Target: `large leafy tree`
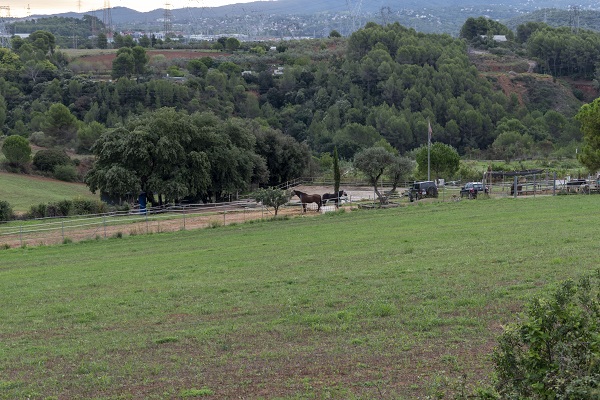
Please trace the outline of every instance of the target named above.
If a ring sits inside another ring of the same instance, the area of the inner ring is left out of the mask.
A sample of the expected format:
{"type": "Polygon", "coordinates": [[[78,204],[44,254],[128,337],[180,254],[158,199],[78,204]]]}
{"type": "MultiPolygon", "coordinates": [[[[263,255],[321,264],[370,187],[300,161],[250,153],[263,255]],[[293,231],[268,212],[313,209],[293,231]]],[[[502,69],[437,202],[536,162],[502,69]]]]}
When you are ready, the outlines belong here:
{"type": "Polygon", "coordinates": [[[48,53],[53,54],[56,46],[56,41],[55,36],[51,33],[47,31],[38,30],[30,34],[26,40],[30,42],[35,48],[41,51],[45,54],[48,53]]]}
{"type": "Polygon", "coordinates": [[[299,143],[290,136],[285,135],[274,129],[253,125],[254,134],[256,138],[256,151],[261,157],[265,159],[269,173],[268,184],[274,186],[292,179],[302,176],[310,160],[310,151],[307,145],[303,143],[299,143]]]}
{"type": "Polygon", "coordinates": [[[131,48],[125,47],[121,47],[117,52],[116,58],[113,61],[112,66],[112,70],[111,75],[113,79],[117,79],[123,77],[131,77],[135,70],[135,60],[131,48]]]}
{"type": "Polygon", "coordinates": [[[207,154],[198,147],[202,138],[199,129],[191,122],[189,117],[170,108],[165,108],[153,113],[149,113],[129,121],[125,126],[107,131],[98,140],[92,149],[97,158],[93,167],[85,177],[85,182],[94,193],[98,190],[113,196],[136,195],[141,192],[150,193],[158,193],[161,200],[163,195],[168,199],[179,199],[207,189],[210,183],[210,165],[207,154]]]}
{"type": "Polygon", "coordinates": [[[113,60],[111,76],[115,79],[122,77],[130,77],[133,75],[141,75],[145,74],[147,65],[149,61],[149,58],[144,48],[140,46],[135,46],[133,47],[121,47],[117,52],[116,58],[113,60]]]}
{"type": "Polygon", "coordinates": [[[579,160],[591,173],[600,170],[600,99],[596,99],[591,103],[582,106],[576,117],[581,123],[581,129],[584,135],[584,145],[581,152],[577,155],[579,160]]]}
{"type": "MultiPolygon", "coordinates": [[[[430,164],[432,176],[436,178],[448,178],[454,175],[458,170],[460,166],[460,157],[457,151],[453,147],[440,142],[436,142],[431,145],[430,154],[430,164]]],[[[427,146],[423,146],[416,150],[416,159],[418,167],[418,171],[421,176],[427,176],[428,168],[428,150],[427,146]]]]}
{"type": "Polygon", "coordinates": [[[171,108],[164,108],[127,121],[124,126],[105,132],[91,149],[98,159],[84,180],[93,192],[99,190],[115,196],[136,195],[140,192],[158,194],[159,204],[164,200],[177,200],[187,197],[198,198],[204,201],[220,199],[246,189],[250,183],[263,181],[267,173],[265,163],[254,151],[255,137],[237,121],[223,122],[211,114],[197,114],[189,115],[171,108]]]}
{"type": "Polygon", "coordinates": [[[56,144],[61,145],[66,145],[73,141],[76,137],[79,124],[78,120],[70,111],[67,107],[60,103],[53,103],[45,114],[46,117],[43,126],[44,133],[53,139],[56,144]]]}

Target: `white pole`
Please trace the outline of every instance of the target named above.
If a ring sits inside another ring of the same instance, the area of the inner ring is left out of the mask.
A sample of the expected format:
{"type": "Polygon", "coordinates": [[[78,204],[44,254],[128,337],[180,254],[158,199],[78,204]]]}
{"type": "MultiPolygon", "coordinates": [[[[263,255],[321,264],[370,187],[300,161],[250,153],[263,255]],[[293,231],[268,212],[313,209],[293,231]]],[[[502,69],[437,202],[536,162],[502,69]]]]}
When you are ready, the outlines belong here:
{"type": "Polygon", "coordinates": [[[430,157],[431,139],[432,131],[430,122],[428,119],[428,176],[427,180],[429,181],[431,180],[430,173],[430,157]]]}

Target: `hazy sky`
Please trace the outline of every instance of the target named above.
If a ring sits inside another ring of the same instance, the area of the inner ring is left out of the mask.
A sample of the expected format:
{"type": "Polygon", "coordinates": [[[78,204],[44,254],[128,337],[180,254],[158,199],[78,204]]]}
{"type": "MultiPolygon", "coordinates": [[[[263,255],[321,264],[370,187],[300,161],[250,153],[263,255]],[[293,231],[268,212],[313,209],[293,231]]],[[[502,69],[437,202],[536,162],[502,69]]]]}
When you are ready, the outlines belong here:
{"type": "MultiPolygon", "coordinates": [[[[103,9],[106,2],[112,7],[125,7],[140,11],[150,11],[156,9],[163,8],[169,3],[170,9],[174,9],[188,7],[216,7],[228,4],[240,3],[244,3],[255,0],[141,0],[134,1],[132,0],[98,0],[0,0],[0,6],[10,6],[10,17],[25,17],[29,15],[59,13],[72,11],[77,12],[84,12],[103,9]]],[[[6,17],[6,10],[2,9],[0,12],[0,17],[6,17]]]]}

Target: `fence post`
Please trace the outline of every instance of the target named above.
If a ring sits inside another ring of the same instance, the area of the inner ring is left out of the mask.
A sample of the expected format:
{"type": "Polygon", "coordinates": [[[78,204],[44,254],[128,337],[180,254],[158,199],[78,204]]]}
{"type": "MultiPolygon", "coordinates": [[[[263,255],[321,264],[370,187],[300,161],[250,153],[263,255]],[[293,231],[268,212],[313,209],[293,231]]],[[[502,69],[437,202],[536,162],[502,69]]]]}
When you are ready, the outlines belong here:
{"type": "Polygon", "coordinates": [[[517,196],[517,175],[515,175],[514,178],[513,189],[514,187],[514,196],[513,196],[516,200],[517,196]]]}
{"type": "Polygon", "coordinates": [[[20,239],[20,243],[21,247],[23,247],[23,243],[22,232],[23,228],[21,224],[20,227],[20,236],[19,234],[20,239]]]}
{"type": "Polygon", "coordinates": [[[104,235],[105,240],[107,235],[106,230],[106,215],[103,215],[103,223],[104,235]]]}
{"type": "Polygon", "coordinates": [[[64,243],[64,220],[61,220],[61,232],[63,241],[64,243]]]}
{"type": "Polygon", "coordinates": [[[556,172],[554,172],[553,177],[554,178],[553,181],[553,196],[557,195],[556,194],[556,172]]]}
{"type": "Polygon", "coordinates": [[[223,214],[223,226],[227,225],[226,224],[226,215],[227,211],[224,211],[223,214]]]}
{"type": "Polygon", "coordinates": [[[185,215],[186,211],[185,209],[185,205],[181,206],[183,207],[183,229],[186,230],[186,222],[185,215]]]}
{"type": "Polygon", "coordinates": [[[145,219],[147,231],[147,235],[149,233],[148,220],[148,215],[146,211],[145,215],[145,219]]]}

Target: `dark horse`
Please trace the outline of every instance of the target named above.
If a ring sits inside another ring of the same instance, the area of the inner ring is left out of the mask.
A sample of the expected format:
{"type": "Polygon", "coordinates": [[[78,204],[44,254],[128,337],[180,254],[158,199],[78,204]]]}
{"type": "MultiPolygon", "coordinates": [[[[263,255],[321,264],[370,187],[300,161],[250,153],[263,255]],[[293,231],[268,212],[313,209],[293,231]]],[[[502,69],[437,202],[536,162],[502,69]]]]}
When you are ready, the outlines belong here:
{"type": "Polygon", "coordinates": [[[291,195],[292,196],[297,196],[299,197],[302,204],[303,210],[303,212],[306,212],[306,205],[309,203],[317,203],[318,207],[317,211],[321,211],[320,210],[322,203],[321,195],[317,194],[310,194],[310,195],[300,191],[296,190],[292,190],[291,195]]]}
{"type": "Polygon", "coordinates": [[[325,205],[329,200],[334,201],[334,202],[337,208],[338,207],[340,199],[343,197],[347,197],[347,193],[345,191],[341,190],[334,194],[326,193],[322,195],[322,200],[325,205]]]}

